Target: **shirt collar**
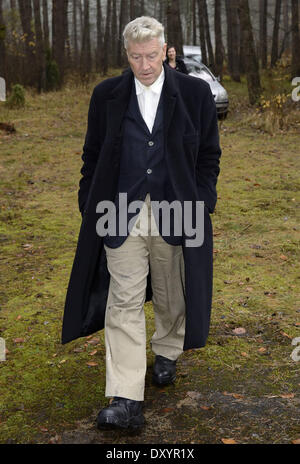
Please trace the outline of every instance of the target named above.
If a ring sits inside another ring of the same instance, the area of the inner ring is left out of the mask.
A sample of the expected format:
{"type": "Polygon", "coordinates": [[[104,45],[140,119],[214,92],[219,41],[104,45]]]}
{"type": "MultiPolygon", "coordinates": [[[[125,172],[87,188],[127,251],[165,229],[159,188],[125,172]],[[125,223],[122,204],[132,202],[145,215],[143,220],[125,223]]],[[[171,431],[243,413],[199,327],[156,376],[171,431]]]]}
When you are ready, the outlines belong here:
{"type": "Polygon", "coordinates": [[[150,90],[156,94],[160,94],[164,82],[165,76],[164,66],[162,69],[161,73],[154,83],[149,86],[147,86],[143,85],[135,76],[135,80],[136,94],[138,95],[144,92],[145,91],[150,90]]]}

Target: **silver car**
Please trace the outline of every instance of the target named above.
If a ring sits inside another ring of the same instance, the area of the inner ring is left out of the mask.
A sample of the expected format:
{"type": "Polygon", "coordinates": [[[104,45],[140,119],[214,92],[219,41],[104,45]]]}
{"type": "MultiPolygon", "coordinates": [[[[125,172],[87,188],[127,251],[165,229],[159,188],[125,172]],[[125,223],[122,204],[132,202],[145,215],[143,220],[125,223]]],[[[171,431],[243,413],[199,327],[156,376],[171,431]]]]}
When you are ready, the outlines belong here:
{"type": "Polygon", "coordinates": [[[207,67],[202,63],[186,57],[183,58],[183,59],[188,71],[189,75],[199,78],[203,79],[209,83],[211,90],[215,100],[217,110],[218,118],[221,119],[225,119],[227,116],[229,103],[227,91],[225,89],[220,83],[219,81],[207,67]]]}

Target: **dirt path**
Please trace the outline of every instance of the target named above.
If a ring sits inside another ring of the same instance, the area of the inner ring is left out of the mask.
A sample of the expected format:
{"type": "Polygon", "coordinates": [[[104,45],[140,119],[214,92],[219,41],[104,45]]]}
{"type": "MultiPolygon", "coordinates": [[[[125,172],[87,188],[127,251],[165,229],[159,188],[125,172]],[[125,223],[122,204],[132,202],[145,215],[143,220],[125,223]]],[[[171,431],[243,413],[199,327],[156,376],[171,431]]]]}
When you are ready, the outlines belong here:
{"type": "MultiPolygon", "coordinates": [[[[50,442],[66,444],[97,444],[143,444],[180,443],[184,444],[199,443],[222,443],[222,440],[233,440],[239,443],[262,443],[266,444],[277,443],[290,443],[300,435],[299,399],[292,394],[275,395],[271,393],[270,369],[258,368],[257,372],[244,369],[229,373],[226,368],[222,371],[215,371],[206,367],[195,367],[194,361],[184,354],[178,364],[178,378],[175,385],[161,389],[151,385],[151,365],[148,369],[146,380],[145,414],[146,426],[138,433],[119,431],[100,431],[95,428],[95,420],[98,412],[96,408],[91,416],[79,422],[77,428],[52,438],[50,442]],[[220,391],[216,388],[224,386],[220,391]],[[231,388],[227,392],[226,387],[231,388]],[[253,394],[256,388],[257,394],[253,394]]],[[[299,381],[296,374],[295,383],[299,381]]]]}

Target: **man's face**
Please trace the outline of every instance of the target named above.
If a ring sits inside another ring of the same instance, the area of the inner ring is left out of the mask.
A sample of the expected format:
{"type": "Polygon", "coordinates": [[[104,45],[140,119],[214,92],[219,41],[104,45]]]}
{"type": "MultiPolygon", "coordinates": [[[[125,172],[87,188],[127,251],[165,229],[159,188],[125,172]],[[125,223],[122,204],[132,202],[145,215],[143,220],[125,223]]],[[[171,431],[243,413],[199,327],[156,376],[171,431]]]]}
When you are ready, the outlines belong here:
{"type": "Polygon", "coordinates": [[[127,51],[128,61],[135,76],[140,82],[146,86],[149,86],[153,84],[159,76],[162,70],[162,63],[166,56],[166,44],[162,47],[158,37],[145,42],[141,42],[139,43],[130,41],[128,44],[127,51]]]}

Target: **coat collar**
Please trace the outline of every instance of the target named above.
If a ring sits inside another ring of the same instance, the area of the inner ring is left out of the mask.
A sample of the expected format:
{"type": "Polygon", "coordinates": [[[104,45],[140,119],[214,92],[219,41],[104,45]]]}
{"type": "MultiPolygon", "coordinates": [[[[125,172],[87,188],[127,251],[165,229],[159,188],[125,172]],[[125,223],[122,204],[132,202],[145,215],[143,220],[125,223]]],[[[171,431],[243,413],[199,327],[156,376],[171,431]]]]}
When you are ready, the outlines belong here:
{"type": "MultiPolygon", "coordinates": [[[[122,74],[119,84],[115,87],[111,93],[111,97],[107,103],[107,135],[114,138],[121,133],[121,125],[129,102],[134,78],[134,75],[130,68],[122,74]]],[[[174,74],[176,71],[172,70],[167,64],[163,63],[165,74],[165,78],[162,93],[163,111],[168,117],[164,118],[164,133],[166,137],[173,115],[178,93],[178,88],[174,74]]]]}

